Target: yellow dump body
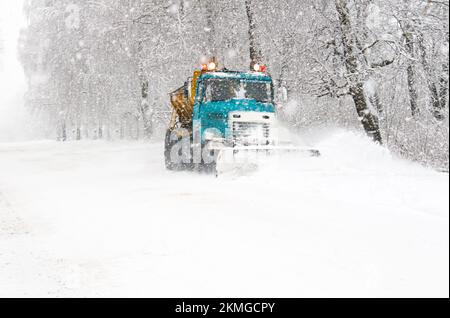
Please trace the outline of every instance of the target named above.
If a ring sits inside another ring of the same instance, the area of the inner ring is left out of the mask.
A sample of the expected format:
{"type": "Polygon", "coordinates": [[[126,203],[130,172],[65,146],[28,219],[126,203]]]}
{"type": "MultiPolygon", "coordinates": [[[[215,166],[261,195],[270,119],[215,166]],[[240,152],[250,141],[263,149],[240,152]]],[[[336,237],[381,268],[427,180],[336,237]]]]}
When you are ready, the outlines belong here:
{"type": "Polygon", "coordinates": [[[185,126],[188,126],[191,122],[192,124],[193,105],[186,95],[185,91],[185,87],[181,87],[174,92],[170,94],[172,107],[173,107],[178,117],[179,122],[185,126]]]}
{"type": "Polygon", "coordinates": [[[169,95],[171,99],[171,104],[178,118],[178,122],[180,122],[183,126],[187,128],[192,126],[192,120],[197,88],[198,80],[202,73],[201,71],[195,71],[194,75],[191,82],[190,87],[181,87],[169,95]],[[191,96],[186,96],[188,92],[191,96]]]}

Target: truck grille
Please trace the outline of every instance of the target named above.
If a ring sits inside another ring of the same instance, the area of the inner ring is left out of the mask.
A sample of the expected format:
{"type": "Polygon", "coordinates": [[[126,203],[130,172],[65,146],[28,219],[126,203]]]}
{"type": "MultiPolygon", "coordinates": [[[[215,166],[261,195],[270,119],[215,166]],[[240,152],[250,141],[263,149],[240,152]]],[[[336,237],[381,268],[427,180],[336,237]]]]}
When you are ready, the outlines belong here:
{"type": "Polygon", "coordinates": [[[250,145],[265,145],[269,143],[270,133],[270,123],[237,122],[233,122],[232,125],[233,136],[235,143],[239,144],[250,145]]]}

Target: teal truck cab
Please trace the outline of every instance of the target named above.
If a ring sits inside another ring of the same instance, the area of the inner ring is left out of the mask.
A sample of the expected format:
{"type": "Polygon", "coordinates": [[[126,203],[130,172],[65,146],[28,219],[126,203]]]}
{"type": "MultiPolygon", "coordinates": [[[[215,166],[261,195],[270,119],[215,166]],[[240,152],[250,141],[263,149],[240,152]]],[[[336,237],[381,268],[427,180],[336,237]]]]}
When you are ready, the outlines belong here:
{"type": "Polygon", "coordinates": [[[274,139],[272,132],[276,114],[276,109],[274,101],[274,85],[271,77],[266,71],[266,67],[256,64],[252,72],[239,72],[217,69],[217,62],[213,61],[202,66],[202,69],[194,72],[194,76],[187,81],[182,87],[170,94],[173,111],[172,119],[166,135],[165,148],[165,155],[166,167],[170,170],[177,170],[198,165],[214,165],[217,154],[216,150],[221,147],[229,149],[235,149],[242,147],[264,148],[273,145],[274,139]]]}

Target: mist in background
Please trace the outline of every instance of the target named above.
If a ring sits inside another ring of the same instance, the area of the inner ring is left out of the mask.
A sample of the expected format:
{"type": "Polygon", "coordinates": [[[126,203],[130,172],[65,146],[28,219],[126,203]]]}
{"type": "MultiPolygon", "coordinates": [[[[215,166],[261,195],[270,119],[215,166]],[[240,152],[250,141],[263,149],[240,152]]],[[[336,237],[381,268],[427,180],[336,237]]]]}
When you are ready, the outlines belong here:
{"type": "Polygon", "coordinates": [[[23,0],[16,1],[0,0],[0,99],[0,142],[23,141],[33,138],[30,128],[30,122],[24,107],[24,95],[26,91],[26,82],[22,67],[18,59],[18,41],[20,30],[25,24],[25,19],[22,13],[23,0]]]}

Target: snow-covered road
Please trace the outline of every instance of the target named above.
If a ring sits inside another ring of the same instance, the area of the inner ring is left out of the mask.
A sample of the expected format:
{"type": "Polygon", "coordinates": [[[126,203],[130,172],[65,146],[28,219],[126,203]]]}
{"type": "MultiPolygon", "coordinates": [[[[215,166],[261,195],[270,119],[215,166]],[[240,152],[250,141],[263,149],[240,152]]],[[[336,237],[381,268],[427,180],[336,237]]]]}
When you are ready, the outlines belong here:
{"type": "Polygon", "coordinates": [[[344,131],[337,131],[316,141],[323,154],[321,158],[284,158],[282,162],[274,162],[251,176],[217,178],[193,173],[169,173],[163,168],[162,144],[89,142],[70,143],[42,142],[0,145],[0,296],[52,296],[222,297],[351,297],[380,296],[449,297],[449,176],[392,157],[385,149],[370,143],[366,138],[344,131]]]}

